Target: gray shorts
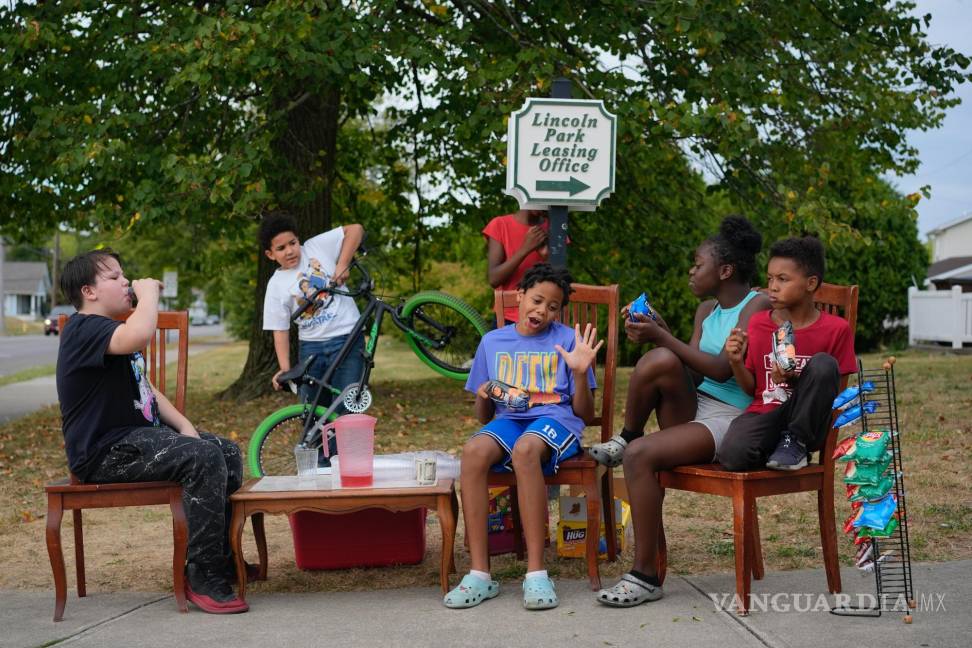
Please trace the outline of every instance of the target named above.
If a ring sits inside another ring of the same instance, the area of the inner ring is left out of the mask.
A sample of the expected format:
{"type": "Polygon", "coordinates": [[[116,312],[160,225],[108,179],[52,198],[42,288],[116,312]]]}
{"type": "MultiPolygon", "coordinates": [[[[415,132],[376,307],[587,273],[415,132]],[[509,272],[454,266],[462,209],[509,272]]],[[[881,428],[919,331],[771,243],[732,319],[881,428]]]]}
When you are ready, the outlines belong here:
{"type": "MultiPolygon", "coordinates": [[[[697,413],[692,422],[704,425],[712,435],[716,453],[717,453],[732,421],[744,411],[741,409],[713,398],[702,392],[697,392],[697,413]]],[[[716,459],[714,453],[712,461],[716,459]]]]}

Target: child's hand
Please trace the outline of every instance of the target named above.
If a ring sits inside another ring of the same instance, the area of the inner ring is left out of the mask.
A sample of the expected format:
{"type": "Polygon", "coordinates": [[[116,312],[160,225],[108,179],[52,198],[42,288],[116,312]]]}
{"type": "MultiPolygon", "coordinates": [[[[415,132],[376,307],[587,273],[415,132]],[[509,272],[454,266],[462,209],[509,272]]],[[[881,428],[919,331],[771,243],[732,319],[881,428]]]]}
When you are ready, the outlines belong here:
{"type": "Polygon", "coordinates": [[[130,287],[134,293],[139,303],[145,302],[148,303],[158,303],[163,285],[160,281],[151,278],[135,279],[130,283],[130,287]]]}
{"type": "Polygon", "coordinates": [[[634,313],[634,322],[629,318],[625,320],[625,330],[629,340],[638,344],[644,344],[649,342],[656,343],[661,337],[663,331],[668,330],[658,322],[647,316],[641,313],[634,313]]]}
{"type": "Polygon", "coordinates": [[[784,383],[788,383],[797,376],[796,370],[785,371],[773,360],[771,360],[771,379],[775,384],[779,385],[784,383]]]}
{"type": "Polygon", "coordinates": [[[733,328],[725,343],[725,350],[730,363],[732,364],[739,365],[743,363],[746,351],[748,347],[748,337],[747,333],[739,328],[733,328]]]}
{"type": "Polygon", "coordinates": [[[579,324],[575,324],[575,345],[572,351],[568,352],[560,345],[555,345],[555,349],[560,353],[568,367],[573,371],[585,371],[591,366],[604,341],[597,341],[597,330],[588,323],[582,336],[580,332],[579,324]]]}
{"type": "Polygon", "coordinates": [[[538,225],[534,225],[529,228],[522,244],[521,247],[527,253],[539,248],[545,244],[547,240],[547,233],[538,225]]]}
{"type": "Polygon", "coordinates": [[[476,392],[477,396],[487,400],[491,399],[487,391],[487,386],[491,381],[487,380],[479,386],[476,392]]]}

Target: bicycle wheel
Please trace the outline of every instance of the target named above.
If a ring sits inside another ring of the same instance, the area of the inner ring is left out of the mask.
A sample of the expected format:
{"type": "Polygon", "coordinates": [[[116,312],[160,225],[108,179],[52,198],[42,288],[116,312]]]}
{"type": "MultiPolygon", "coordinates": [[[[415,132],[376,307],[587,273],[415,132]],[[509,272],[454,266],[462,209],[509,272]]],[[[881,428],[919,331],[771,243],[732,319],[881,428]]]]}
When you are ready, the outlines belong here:
{"type": "MultiPolygon", "coordinates": [[[[254,433],[248,446],[247,461],[250,472],[255,478],[267,475],[296,475],[296,467],[294,448],[302,439],[304,428],[304,405],[294,404],[277,410],[262,421],[254,433]]],[[[319,405],[315,413],[316,418],[322,416],[327,409],[319,405]]],[[[337,417],[332,414],[331,420],[337,417]]]]}
{"type": "Polygon", "coordinates": [[[401,313],[414,331],[407,331],[406,339],[413,350],[428,366],[444,376],[460,380],[466,379],[481,338],[488,330],[488,325],[481,315],[471,306],[456,297],[437,291],[423,291],[406,300],[401,313]]]}

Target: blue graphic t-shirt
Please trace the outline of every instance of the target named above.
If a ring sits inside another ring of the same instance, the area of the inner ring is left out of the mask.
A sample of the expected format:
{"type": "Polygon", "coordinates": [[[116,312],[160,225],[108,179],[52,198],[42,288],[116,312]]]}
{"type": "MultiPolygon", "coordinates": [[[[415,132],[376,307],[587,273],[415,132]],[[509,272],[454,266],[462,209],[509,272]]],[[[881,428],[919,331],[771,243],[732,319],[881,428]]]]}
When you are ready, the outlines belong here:
{"type": "MultiPolygon", "coordinates": [[[[465,388],[474,394],[483,383],[493,379],[506,383],[526,392],[529,404],[525,411],[511,410],[501,404],[496,404],[496,418],[523,419],[554,418],[579,439],[585,423],[573,412],[571,401],[575,388],[572,372],[554,347],[558,344],[569,352],[575,347],[575,330],[555,321],[548,329],[535,336],[524,336],[517,332],[514,324],[488,332],[482,339],[476,353],[465,388]]],[[[591,388],[596,388],[594,373],[588,368],[588,383],[591,388]]]]}

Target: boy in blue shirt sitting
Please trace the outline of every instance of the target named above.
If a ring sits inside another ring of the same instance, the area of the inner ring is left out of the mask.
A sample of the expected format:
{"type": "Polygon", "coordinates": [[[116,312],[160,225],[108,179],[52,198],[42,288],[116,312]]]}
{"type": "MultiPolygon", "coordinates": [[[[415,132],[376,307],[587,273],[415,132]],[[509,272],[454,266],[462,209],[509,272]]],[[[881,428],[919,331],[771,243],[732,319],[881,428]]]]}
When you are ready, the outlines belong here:
{"type": "Polygon", "coordinates": [[[475,413],[484,426],[464,446],[461,464],[461,493],[466,534],[471,558],[471,571],[443,600],[449,608],[470,608],[499,593],[498,583],[490,579],[487,537],[488,497],[487,479],[489,471],[515,471],[519,506],[528,556],[528,569],[523,585],[523,605],[528,609],[549,609],[559,605],[555,589],[543,566],[547,498],[543,475],[554,474],[560,462],[579,453],[581,431],[595,416],[593,390],[596,386],[591,364],[602,344],[590,324],[582,334],[578,325],[573,330],[559,322],[561,311],[569,300],[571,278],[567,271],[540,263],[526,272],[519,284],[517,322],[486,333],[479,346],[465,388],[476,394],[475,413]],[[509,402],[515,409],[489,397],[498,393],[494,381],[505,382],[518,397],[509,402]]]}

